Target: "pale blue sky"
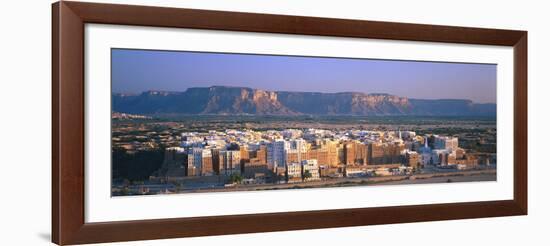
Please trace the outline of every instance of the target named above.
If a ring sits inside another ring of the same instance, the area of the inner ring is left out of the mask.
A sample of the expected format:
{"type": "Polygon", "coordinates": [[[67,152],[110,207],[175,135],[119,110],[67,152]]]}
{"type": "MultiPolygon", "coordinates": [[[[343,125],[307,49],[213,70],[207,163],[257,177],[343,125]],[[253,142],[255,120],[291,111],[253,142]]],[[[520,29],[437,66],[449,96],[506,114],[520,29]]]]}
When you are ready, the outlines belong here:
{"type": "Polygon", "coordinates": [[[358,59],[305,57],[215,53],[112,49],[112,92],[138,93],[149,90],[184,91],[190,87],[206,87],[216,85],[249,87],[267,90],[282,91],[344,92],[349,91],[372,93],[385,93],[412,98],[429,99],[469,99],[479,103],[496,102],[496,64],[475,64],[358,59]]]}

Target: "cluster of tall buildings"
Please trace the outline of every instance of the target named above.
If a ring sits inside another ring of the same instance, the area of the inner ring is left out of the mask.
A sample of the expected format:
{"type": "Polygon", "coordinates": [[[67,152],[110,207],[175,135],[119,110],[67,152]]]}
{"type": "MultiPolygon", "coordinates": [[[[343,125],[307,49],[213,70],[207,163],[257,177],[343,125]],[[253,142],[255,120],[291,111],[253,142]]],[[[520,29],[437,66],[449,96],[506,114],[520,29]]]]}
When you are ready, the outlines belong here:
{"type": "Polygon", "coordinates": [[[421,158],[421,164],[426,165],[433,165],[449,167],[455,167],[458,169],[469,169],[481,164],[496,164],[496,156],[476,153],[467,153],[464,149],[459,147],[458,138],[445,136],[432,135],[430,138],[426,137],[424,142],[424,146],[420,148],[421,158]]]}
{"type": "Polygon", "coordinates": [[[225,176],[238,175],[249,179],[273,177],[277,180],[293,181],[318,180],[323,177],[337,177],[359,175],[366,175],[374,173],[391,173],[392,169],[410,171],[418,170],[424,165],[461,165],[467,167],[479,164],[478,156],[469,154],[458,146],[458,138],[434,135],[422,137],[411,131],[371,131],[357,130],[333,131],[318,129],[299,130],[294,128],[280,131],[227,130],[223,132],[213,131],[206,133],[183,133],[181,146],[166,149],[164,164],[159,172],[159,176],[180,177],[225,176]]]}

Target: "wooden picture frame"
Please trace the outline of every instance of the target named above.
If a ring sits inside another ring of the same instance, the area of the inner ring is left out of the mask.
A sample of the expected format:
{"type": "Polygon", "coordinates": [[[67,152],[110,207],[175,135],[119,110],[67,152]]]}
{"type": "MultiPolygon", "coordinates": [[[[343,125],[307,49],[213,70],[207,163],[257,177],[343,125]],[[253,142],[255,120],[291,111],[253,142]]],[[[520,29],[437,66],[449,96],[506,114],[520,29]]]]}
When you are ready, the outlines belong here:
{"type": "Polygon", "coordinates": [[[527,31],[521,31],[428,25],[340,19],[198,10],[156,7],[70,2],[61,1],[53,4],[52,9],[52,241],[60,245],[185,237],[322,228],[384,224],[519,215],[527,215],[527,31]],[[84,217],[84,135],[85,130],[84,75],[84,23],[92,23],[219,30],[363,38],[509,46],[514,48],[514,199],[494,201],[346,209],[258,214],[146,220],[116,222],[86,223],[84,217]],[[290,218],[301,217],[289,224],[290,218]]]}

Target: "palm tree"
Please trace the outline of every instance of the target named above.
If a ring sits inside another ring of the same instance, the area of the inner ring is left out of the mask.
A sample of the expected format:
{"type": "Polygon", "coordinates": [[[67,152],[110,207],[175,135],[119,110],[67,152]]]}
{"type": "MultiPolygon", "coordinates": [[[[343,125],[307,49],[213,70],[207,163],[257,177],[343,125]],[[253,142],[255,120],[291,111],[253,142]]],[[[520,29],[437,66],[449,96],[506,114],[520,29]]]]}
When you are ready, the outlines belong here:
{"type": "Polygon", "coordinates": [[[243,178],[241,175],[237,174],[232,174],[231,173],[230,178],[231,183],[235,183],[240,184],[242,182],[243,178]]]}
{"type": "Polygon", "coordinates": [[[312,177],[312,175],[309,170],[305,170],[302,177],[304,181],[305,180],[308,179],[312,177]]]}

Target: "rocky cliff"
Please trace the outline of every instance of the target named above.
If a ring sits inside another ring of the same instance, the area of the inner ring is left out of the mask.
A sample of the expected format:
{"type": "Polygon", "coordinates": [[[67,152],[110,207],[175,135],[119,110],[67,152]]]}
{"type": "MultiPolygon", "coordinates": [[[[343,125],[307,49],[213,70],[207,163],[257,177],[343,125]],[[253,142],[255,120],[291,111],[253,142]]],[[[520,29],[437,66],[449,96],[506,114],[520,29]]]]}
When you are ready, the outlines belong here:
{"type": "Polygon", "coordinates": [[[149,91],[137,95],[119,94],[112,94],[113,111],[140,114],[168,113],[191,114],[208,114],[227,115],[238,114],[261,115],[365,115],[423,115],[446,116],[496,116],[496,104],[476,104],[469,100],[451,99],[440,99],[436,100],[422,99],[412,99],[386,94],[375,93],[371,94],[355,92],[327,93],[307,92],[268,91],[243,87],[212,86],[212,87],[190,88],[183,92],[171,92],[149,91]]]}

